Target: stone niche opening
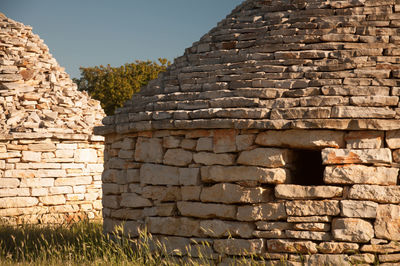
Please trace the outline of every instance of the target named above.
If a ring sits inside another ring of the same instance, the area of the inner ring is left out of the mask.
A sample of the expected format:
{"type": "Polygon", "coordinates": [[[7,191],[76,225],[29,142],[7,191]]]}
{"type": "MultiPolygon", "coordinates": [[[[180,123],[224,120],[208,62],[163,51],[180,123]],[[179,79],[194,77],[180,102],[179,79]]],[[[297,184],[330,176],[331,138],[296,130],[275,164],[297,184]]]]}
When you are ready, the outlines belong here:
{"type": "Polygon", "coordinates": [[[303,185],[307,186],[318,185],[324,185],[323,177],[325,168],[322,163],[321,150],[293,150],[294,157],[293,166],[291,173],[292,177],[290,178],[292,179],[291,183],[297,185],[303,185]]]}

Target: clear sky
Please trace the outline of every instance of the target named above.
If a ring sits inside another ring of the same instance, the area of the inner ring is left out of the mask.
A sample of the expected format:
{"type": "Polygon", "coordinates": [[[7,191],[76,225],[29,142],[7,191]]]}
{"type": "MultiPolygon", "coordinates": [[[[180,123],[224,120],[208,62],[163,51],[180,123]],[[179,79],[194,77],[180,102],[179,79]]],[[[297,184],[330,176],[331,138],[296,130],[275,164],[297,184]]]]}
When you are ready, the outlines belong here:
{"type": "Polygon", "coordinates": [[[113,66],[118,66],[136,60],[155,60],[161,56],[171,61],[176,57],[183,54],[185,48],[190,47],[193,42],[197,41],[235,8],[243,0],[0,0],[0,11],[10,18],[33,27],[33,31],[40,36],[49,47],[50,51],[59,63],[73,77],[80,77],[79,67],[111,64],[113,66]]]}

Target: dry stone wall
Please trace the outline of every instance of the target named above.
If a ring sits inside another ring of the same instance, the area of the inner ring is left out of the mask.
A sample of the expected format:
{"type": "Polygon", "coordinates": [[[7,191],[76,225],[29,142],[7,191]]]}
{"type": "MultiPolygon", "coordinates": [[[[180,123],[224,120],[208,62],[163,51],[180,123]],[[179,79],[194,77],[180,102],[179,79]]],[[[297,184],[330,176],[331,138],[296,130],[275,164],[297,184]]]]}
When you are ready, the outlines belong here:
{"type": "Polygon", "coordinates": [[[103,168],[103,159],[104,137],[93,135],[93,127],[100,124],[104,114],[98,101],[90,99],[86,93],[80,92],[64,70],[51,55],[48,48],[38,36],[32,33],[32,28],[8,18],[0,12],[0,220],[11,223],[60,223],[74,221],[85,218],[101,218],[101,175],[103,168]]]}
{"type": "Polygon", "coordinates": [[[107,136],[105,153],[106,161],[103,177],[103,206],[105,231],[110,233],[116,225],[122,225],[130,237],[137,237],[139,229],[147,228],[155,237],[165,243],[170,251],[176,249],[188,256],[185,246],[191,246],[190,256],[197,257],[197,248],[201,247],[203,254],[216,261],[230,263],[231,256],[254,254],[278,264],[283,259],[291,265],[301,265],[302,261],[314,265],[345,265],[358,264],[369,265],[378,262],[400,263],[399,253],[400,201],[399,170],[400,132],[307,130],[294,130],[278,131],[218,129],[214,130],[183,130],[144,132],[132,134],[107,136]],[[208,242],[206,246],[196,245],[202,241],[208,242]],[[298,170],[306,162],[306,169],[298,170]],[[313,172],[320,167],[320,173],[313,172]]]}

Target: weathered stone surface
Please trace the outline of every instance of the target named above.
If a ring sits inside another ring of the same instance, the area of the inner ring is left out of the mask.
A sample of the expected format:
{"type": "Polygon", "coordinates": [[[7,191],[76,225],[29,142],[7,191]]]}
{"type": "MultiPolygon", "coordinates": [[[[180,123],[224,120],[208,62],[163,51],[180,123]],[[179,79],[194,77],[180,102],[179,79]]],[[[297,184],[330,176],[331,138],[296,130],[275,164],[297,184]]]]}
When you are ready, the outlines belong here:
{"type": "Polygon", "coordinates": [[[151,201],[145,198],[140,196],[135,193],[122,193],[122,198],[120,204],[123,207],[138,208],[152,206],[152,205],[151,201]]]}
{"type": "Polygon", "coordinates": [[[199,138],[197,141],[196,147],[196,151],[213,151],[213,138],[209,137],[202,137],[204,138],[199,138]]]}
{"type": "Polygon", "coordinates": [[[235,161],[235,155],[231,154],[219,154],[203,152],[199,152],[201,153],[196,153],[193,155],[193,159],[195,163],[206,165],[233,165],[235,161]]]}
{"type": "Polygon", "coordinates": [[[358,251],[359,247],[359,245],[355,243],[335,242],[323,242],[319,244],[317,248],[318,248],[319,252],[329,254],[348,253],[353,253],[358,251]]]}
{"type": "Polygon", "coordinates": [[[257,148],[255,149],[241,152],[237,160],[238,165],[239,164],[256,166],[269,167],[280,167],[284,166],[291,161],[289,150],[284,149],[268,148],[257,148]]]}
{"type": "Polygon", "coordinates": [[[213,143],[213,150],[215,153],[219,153],[232,152],[236,151],[236,134],[237,134],[236,130],[228,129],[222,129],[218,130],[214,130],[213,143]]]}
{"type": "Polygon", "coordinates": [[[388,244],[379,244],[365,245],[361,247],[361,251],[364,252],[369,252],[374,253],[385,254],[397,252],[400,252],[400,243],[397,241],[392,241],[388,244]]]}
{"type": "Polygon", "coordinates": [[[387,205],[379,205],[377,208],[377,213],[376,220],[374,225],[375,233],[376,237],[390,240],[399,241],[400,239],[400,206],[396,205],[389,204],[387,205]]]}
{"type": "Polygon", "coordinates": [[[292,253],[309,254],[313,254],[318,252],[317,248],[317,244],[312,242],[313,241],[304,241],[288,240],[274,239],[270,239],[272,240],[267,240],[267,248],[269,252],[283,252],[292,253]]]}
{"type": "Polygon", "coordinates": [[[375,107],[364,107],[342,106],[335,106],[332,108],[332,112],[331,117],[334,118],[393,118],[395,115],[395,111],[390,109],[375,107]]]}
{"type": "Polygon", "coordinates": [[[200,201],[200,195],[202,188],[201,186],[185,186],[181,187],[181,199],[184,201],[200,201]]]}
{"type": "Polygon", "coordinates": [[[177,236],[184,236],[188,237],[193,236],[201,236],[202,234],[198,220],[187,218],[160,217],[147,217],[146,220],[146,225],[150,233],[155,234],[159,234],[177,236]]]}
{"type": "Polygon", "coordinates": [[[388,131],[386,134],[386,142],[389,148],[392,149],[396,149],[400,148],[400,130],[394,130],[392,131],[388,131]]]}
{"type": "Polygon", "coordinates": [[[374,230],[371,224],[365,220],[354,218],[335,218],[332,223],[332,231],[333,237],[337,240],[342,241],[355,242],[364,243],[370,241],[374,235],[374,230]]]}
{"type": "Polygon", "coordinates": [[[341,216],[347,217],[362,218],[374,218],[376,217],[378,204],[374,202],[368,201],[362,201],[346,200],[342,200],[340,201],[341,209],[341,216]]]}
{"type": "Polygon", "coordinates": [[[54,143],[48,142],[42,142],[44,143],[30,144],[28,145],[28,149],[29,151],[44,152],[48,152],[55,151],[56,149],[56,145],[54,143]]]}
{"type": "Polygon", "coordinates": [[[41,152],[26,151],[22,151],[22,161],[29,162],[41,162],[41,152]]]}
{"type": "Polygon", "coordinates": [[[290,230],[286,230],[286,234],[287,238],[304,239],[316,240],[321,241],[327,241],[331,240],[331,236],[330,233],[324,232],[304,231],[298,231],[290,230]]]}
{"type": "Polygon", "coordinates": [[[255,135],[237,135],[236,138],[236,142],[237,150],[240,151],[249,149],[254,143],[254,141],[256,137],[255,135]]]}
{"type": "Polygon", "coordinates": [[[306,260],[306,265],[336,265],[351,266],[352,264],[348,256],[347,255],[337,254],[313,254],[307,259],[306,260]]]}
{"type": "Polygon", "coordinates": [[[400,254],[387,254],[385,255],[379,255],[379,262],[383,263],[384,262],[400,262],[400,254]]]}
{"type": "Polygon", "coordinates": [[[237,219],[240,221],[246,221],[269,220],[277,220],[282,219],[287,217],[284,203],[266,203],[262,204],[257,204],[250,206],[238,206],[237,219]]]}
{"type": "Polygon", "coordinates": [[[388,149],[364,149],[362,150],[338,149],[327,148],[322,150],[322,158],[323,164],[341,164],[364,163],[391,163],[392,161],[391,151],[388,149]]]}
{"type": "Polygon", "coordinates": [[[318,231],[325,232],[330,231],[330,224],[326,223],[298,223],[296,224],[292,224],[293,229],[299,230],[318,231]]]}
{"type": "Polygon", "coordinates": [[[217,204],[210,203],[190,202],[186,202],[182,201],[177,203],[178,209],[182,216],[188,216],[202,218],[216,218],[214,217],[233,219],[236,217],[236,210],[237,212],[236,206],[231,205],[217,204]]]}
{"type": "Polygon", "coordinates": [[[257,229],[262,230],[278,230],[280,231],[288,229],[293,229],[293,224],[285,222],[271,222],[259,221],[255,223],[257,227],[257,229]]]}
{"type": "Polygon", "coordinates": [[[266,189],[260,188],[245,188],[235,184],[226,183],[218,184],[211,187],[203,187],[200,198],[202,202],[206,202],[229,203],[227,204],[236,203],[255,203],[268,202],[273,199],[273,193],[271,189],[267,188],[266,189]]]}
{"type": "Polygon", "coordinates": [[[152,200],[163,202],[173,201],[177,201],[181,200],[181,189],[180,187],[172,186],[147,186],[142,189],[142,191],[141,196],[152,200]]]}
{"type": "Polygon", "coordinates": [[[163,185],[179,185],[179,168],[170,166],[159,165],[155,164],[143,164],[140,169],[140,180],[142,184],[163,185]]]}
{"type": "Polygon", "coordinates": [[[235,237],[250,238],[254,230],[254,226],[250,223],[240,222],[235,222],[216,220],[204,220],[200,222],[200,227],[202,231],[203,229],[204,234],[210,237],[214,237],[218,238],[225,237],[235,237]]]}
{"type": "Polygon", "coordinates": [[[180,166],[186,166],[192,162],[193,156],[191,152],[181,149],[168,149],[164,156],[164,158],[163,163],[167,165],[180,166]]]}
{"type": "Polygon", "coordinates": [[[139,137],[137,140],[135,152],[135,160],[140,162],[153,163],[162,163],[163,159],[163,154],[162,139],[154,138],[149,138],[139,137]]]}
{"type": "Polygon", "coordinates": [[[305,199],[328,198],[332,198],[341,196],[343,192],[343,188],[339,187],[331,186],[302,186],[298,185],[280,184],[275,187],[275,197],[279,198],[288,199],[305,199]]]}
{"type": "Polygon", "coordinates": [[[49,196],[39,197],[39,201],[45,205],[58,205],[65,204],[66,202],[66,197],[65,199],[64,195],[51,195],[53,196],[49,196]]]}
{"type": "Polygon", "coordinates": [[[253,231],[253,236],[259,238],[273,239],[278,238],[282,239],[287,238],[286,233],[286,231],[274,230],[270,230],[272,231],[253,231]]]}
{"type": "Polygon", "coordinates": [[[326,215],[330,215],[335,216],[340,213],[339,201],[335,200],[322,200],[320,201],[290,201],[286,202],[286,211],[288,215],[299,216],[305,216],[326,215]]]}
{"type": "Polygon", "coordinates": [[[4,198],[0,198],[0,208],[14,208],[29,207],[37,205],[39,201],[36,197],[8,197],[4,198]]]}
{"type": "Polygon", "coordinates": [[[173,148],[177,148],[179,147],[182,140],[182,138],[175,136],[167,136],[163,138],[163,147],[165,148],[169,148],[169,149],[173,148]]]}
{"type": "Polygon", "coordinates": [[[376,149],[383,148],[384,132],[374,131],[352,131],[345,135],[346,144],[346,148],[349,149],[376,149]]]}
{"type": "Polygon", "coordinates": [[[399,169],[397,168],[377,167],[373,167],[361,165],[345,165],[341,166],[326,166],[324,173],[324,182],[331,184],[368,184],[391,185],[395,185],[397,182],[399,169]]]}
{"type": "Polygon", "coordinates": [[[199,168],[179,168],[179,184],[182,185],[196,185],[200,184],[200,172],[199,168]]]}
{"type": "Polygon", "coordinates": [[[221,254],[234,255],[258,255],[262,253],[264,249],[264,241],[261,239],[244,240],[242,239],[225,239],[221,240],[215,240],[213,246],[215,250],[216,251],[221,254]]]}
{"type": "Polygon", "coordinates": [[[225,166],[212,166],[208,167],[201,167],[201,177],[202,181],[207,182],[227,182],[250,181],[256,181],[262,183],[268,183],[275,184],[286,183],[290,178],[288,170],[282,168],[278,168],[272,169],[250,166],[225,166]]]}
{"type": "Polygon", "coordinates": [[[306,216],[300,217],[290,216],[288,217],[287,218],[287,222],[292,223],[304,222],[305,223],[323,222],[329,222],[331,221],[331,217],[329,216],[306,216]]]}
{"type": "Polygon", "coordinates": [[[364,200],[368,200],[380,203],[400,203],[400,186],[389,186],[367,185],[353,185],[349,192],[349,198],[351,199],[364,200]]]}
{"type": "Polygon", "coordinates": [[[330,147],[335,148],[341,148],[345,146],[344,141],[344,133],[339,131],[317,130],[293,130],[277,131],[270,130],[261,133],[257,135],[255,142],[260,145],[264,146],[287,147],[297,149],[317,149],[330,147]]]}
{"type": "Polygon", "coordinates": [[[75,162],[80,162],[93,163],[97,162],[98,159],[96,150],[92,149],[78,149],[77,151],[76,149],[74,156],[75,162]]]}

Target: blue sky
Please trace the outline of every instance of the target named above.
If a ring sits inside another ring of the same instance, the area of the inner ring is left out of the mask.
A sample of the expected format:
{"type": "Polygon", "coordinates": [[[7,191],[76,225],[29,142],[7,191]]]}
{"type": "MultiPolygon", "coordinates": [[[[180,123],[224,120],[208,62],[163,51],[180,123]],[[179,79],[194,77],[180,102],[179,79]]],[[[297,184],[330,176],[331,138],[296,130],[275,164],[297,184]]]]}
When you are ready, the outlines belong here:
{"type": "Polygon", "coordinates": [[[172,61],[176,57],[182,55],[185,48],[190,47],[192,43],[198,40],[236,7],[243,0],[1,0],[0,9],[5,15],[15,20],[32,26],[34,33],[38,34],[50,48],[50,52],[72,77],[79,77],[79,67],[111,64],[113,66],[118,66],[136,60],[155,60],[160,57],[164,57],[172,61]]]}

